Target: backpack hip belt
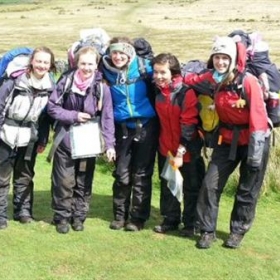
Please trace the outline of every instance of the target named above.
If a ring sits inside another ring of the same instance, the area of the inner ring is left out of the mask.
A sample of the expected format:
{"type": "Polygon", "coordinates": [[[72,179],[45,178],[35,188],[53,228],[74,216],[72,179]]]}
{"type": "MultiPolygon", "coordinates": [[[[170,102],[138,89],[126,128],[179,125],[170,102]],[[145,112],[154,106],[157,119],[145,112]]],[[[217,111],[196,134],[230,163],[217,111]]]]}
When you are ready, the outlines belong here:
{"type": "Polygon", "coordinates": [[[230,160],[234,161],[236,158],[236,153],[238,144],[239,134],[240,136],[240,131],[244,129],[248,129],[249,127],[249,125],[248,124],[236,125],[227,124],[222,122],[220,122],[219,125],[220,128],[225,128],[233,131],[233,137],[230,146],[229,160],[230,160]]]}

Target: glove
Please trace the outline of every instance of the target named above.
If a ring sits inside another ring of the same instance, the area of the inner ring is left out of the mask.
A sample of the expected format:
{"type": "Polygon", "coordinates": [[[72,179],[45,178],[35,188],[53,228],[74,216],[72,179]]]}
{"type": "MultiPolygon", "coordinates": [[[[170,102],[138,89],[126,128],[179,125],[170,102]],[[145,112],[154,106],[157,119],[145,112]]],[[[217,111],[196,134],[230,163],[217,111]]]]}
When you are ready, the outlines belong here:
{"type": "Polygon", "coordinates": [[[246,105],[246,100],[240,98],[240,99],[236,101],[236,103],[231,106],[237,108],[239,108],[237,109],[244,108],[246,105]]]}

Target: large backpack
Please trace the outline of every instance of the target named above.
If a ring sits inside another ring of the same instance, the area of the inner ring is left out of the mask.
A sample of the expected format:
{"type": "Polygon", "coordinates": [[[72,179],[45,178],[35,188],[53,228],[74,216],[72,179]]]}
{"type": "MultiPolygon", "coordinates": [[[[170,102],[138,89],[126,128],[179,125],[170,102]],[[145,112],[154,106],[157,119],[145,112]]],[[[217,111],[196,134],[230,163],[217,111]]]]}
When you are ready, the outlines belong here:
{"type": "Polygon", "coordinates": [[[133,39],[133,44],[137,56],[140,75],[140,78],[144,80],[146,84],[147,88],[148,97],[150,102],[154,109],[155,107],[155,96],[156,96],[154,84],[151,79],[148,79],[147,71],[146,68],[145,63],[145,59],[151,61],[154,57],[154,52],[151,43],[146,39],[142,37],[138,37],[133,39]]]}
{"type": "MultiPolygon", "coordinates": [[[[30,56],[33,51],[33,49],[28,47],[17,47],[19,48],[15,48],[8,51],[1,57],[0,62],[0,86],[6,81],[11,78],[15,79],[27,69],[30,60],[30,56]]],[[[7,97],[5,101],[5,107],[1,113],[4,117],[6,113],[13,100],[14,96],[14,86],[10,93],[7,97]]]]}
{"type": "Polygon", "coordinates": [[[137,56],[147,59],[152,60],[154,56],[154,52],[152,48],[151,43],[146,39],[142,37],[138,37],[133,39],[133,43],[137,56]]]}
{"type": "Polygon", "coordinates": [[[69,69],[76,67],[75,62],[75,54],[83,47],[87,46],[91,46],[95,47],[101,56],[106,53],[108,46],[110,38],[105,30],[101,28],[94,28],[92,29],[85,29],[80,31],[80,40],[74,42],[68,50],[67,52],[68,56],[68,61],[69,69]]]}
{"type": "Polygon", "coordinates": [[[264,95],[266,104],[267,113],[272,122],[274,127],[280,127],[280,104],[279,100],[280,84],[280,73],[278,68],[275,63],[271,62],[269,55],[269,46],[267,42],[263,41],[262,36],[259,32],[255,32],[249,33],[242,30],[236,30],[231,33],[227,36],[232,37],[239,36],[241,42],[245,45],[247,53],[246,70],[247,71],[255,76],[259,81],[263,90],[264,95]]]}
{"type": "MultiPolygon", "coordinates": [[[[82,48],[87,46],[91,46],[96,48],[100,56],[104,55],[107,51],[110,38],[106,31],[101,28],[94,28],[90,29],[84,29],[80,30],[80,39],[72,44],[70,48],[68,49],[67,53],[68,63],[68,67],[62,73],[60,77],[57,82],[58,83],[64,75],[68,75],[66,82],[64,86],[63,92],[59,99],[55,102],[63,102],[68,97],[73,81],[73,75],[69,75],[77,66],[75,62],[75,56],[78,51],[82,48]]],[[[102,82],[97,84],[95,91],[98,102],[98,107],[100,113],[102,106],[103,91],[103,87],[102,82]]]]}
{"type": "Polygon", "coordinates": [[[10,77],[15,78],[24,72],[27,68],[29,64],[31,54],[33,51],[33,49],[28,47],[17,47],[19,48],[15,48],[8,51],[1,57],[0,62],[0,85],[3,83],[5,79],[10,78],[10,77]]]}

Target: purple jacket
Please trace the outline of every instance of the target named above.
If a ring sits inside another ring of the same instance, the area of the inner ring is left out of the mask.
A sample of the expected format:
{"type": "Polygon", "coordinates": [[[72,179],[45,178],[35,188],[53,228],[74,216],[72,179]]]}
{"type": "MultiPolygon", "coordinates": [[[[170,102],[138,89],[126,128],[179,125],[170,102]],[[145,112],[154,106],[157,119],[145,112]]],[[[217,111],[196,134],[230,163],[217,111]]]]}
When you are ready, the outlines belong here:
{"type": "Polygon", "coordinates": [[[101,113],[101,122],[102,132],[104,137],[106,150],[115,146],[115,132],[113,111],[111,94],[108,86],[104,83],[102,83],[102,74],[99,72],[96,73],[95,79],[91,86],[88,88],[85,96],[80,95],[72,92],[71,87],[75,70],[63,75],[59,80],[49,99],[47,113],[56,121],[55,130],[56,136],[63,126],[67,132],[60,145],[62,145],[68,150],[70,150],[70,144],[69,131],[70,125],[78,122],[78,112],[84,112],[90,114],[93,118],[98,111],[97,103],[98,99],[95,94],[96,84],[101,82],[103,87],[103,97],[101,113]],[[70,80],[70,86],[67,86],[68,90],[63,94],[66,82],[70,80]]]}

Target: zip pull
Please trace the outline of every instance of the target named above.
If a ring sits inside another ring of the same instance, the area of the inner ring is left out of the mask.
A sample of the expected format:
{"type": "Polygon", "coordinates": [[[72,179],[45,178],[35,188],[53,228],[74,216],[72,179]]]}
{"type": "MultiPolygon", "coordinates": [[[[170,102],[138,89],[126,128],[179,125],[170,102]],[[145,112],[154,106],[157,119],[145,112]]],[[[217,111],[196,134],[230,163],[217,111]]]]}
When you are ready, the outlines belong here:
{"type": "Polygon", "coordinates": [[[223,139],[222,135],[219,135],[218,140],[218,145],[221,145],[222,143],[222,139],[223,139]]]}

